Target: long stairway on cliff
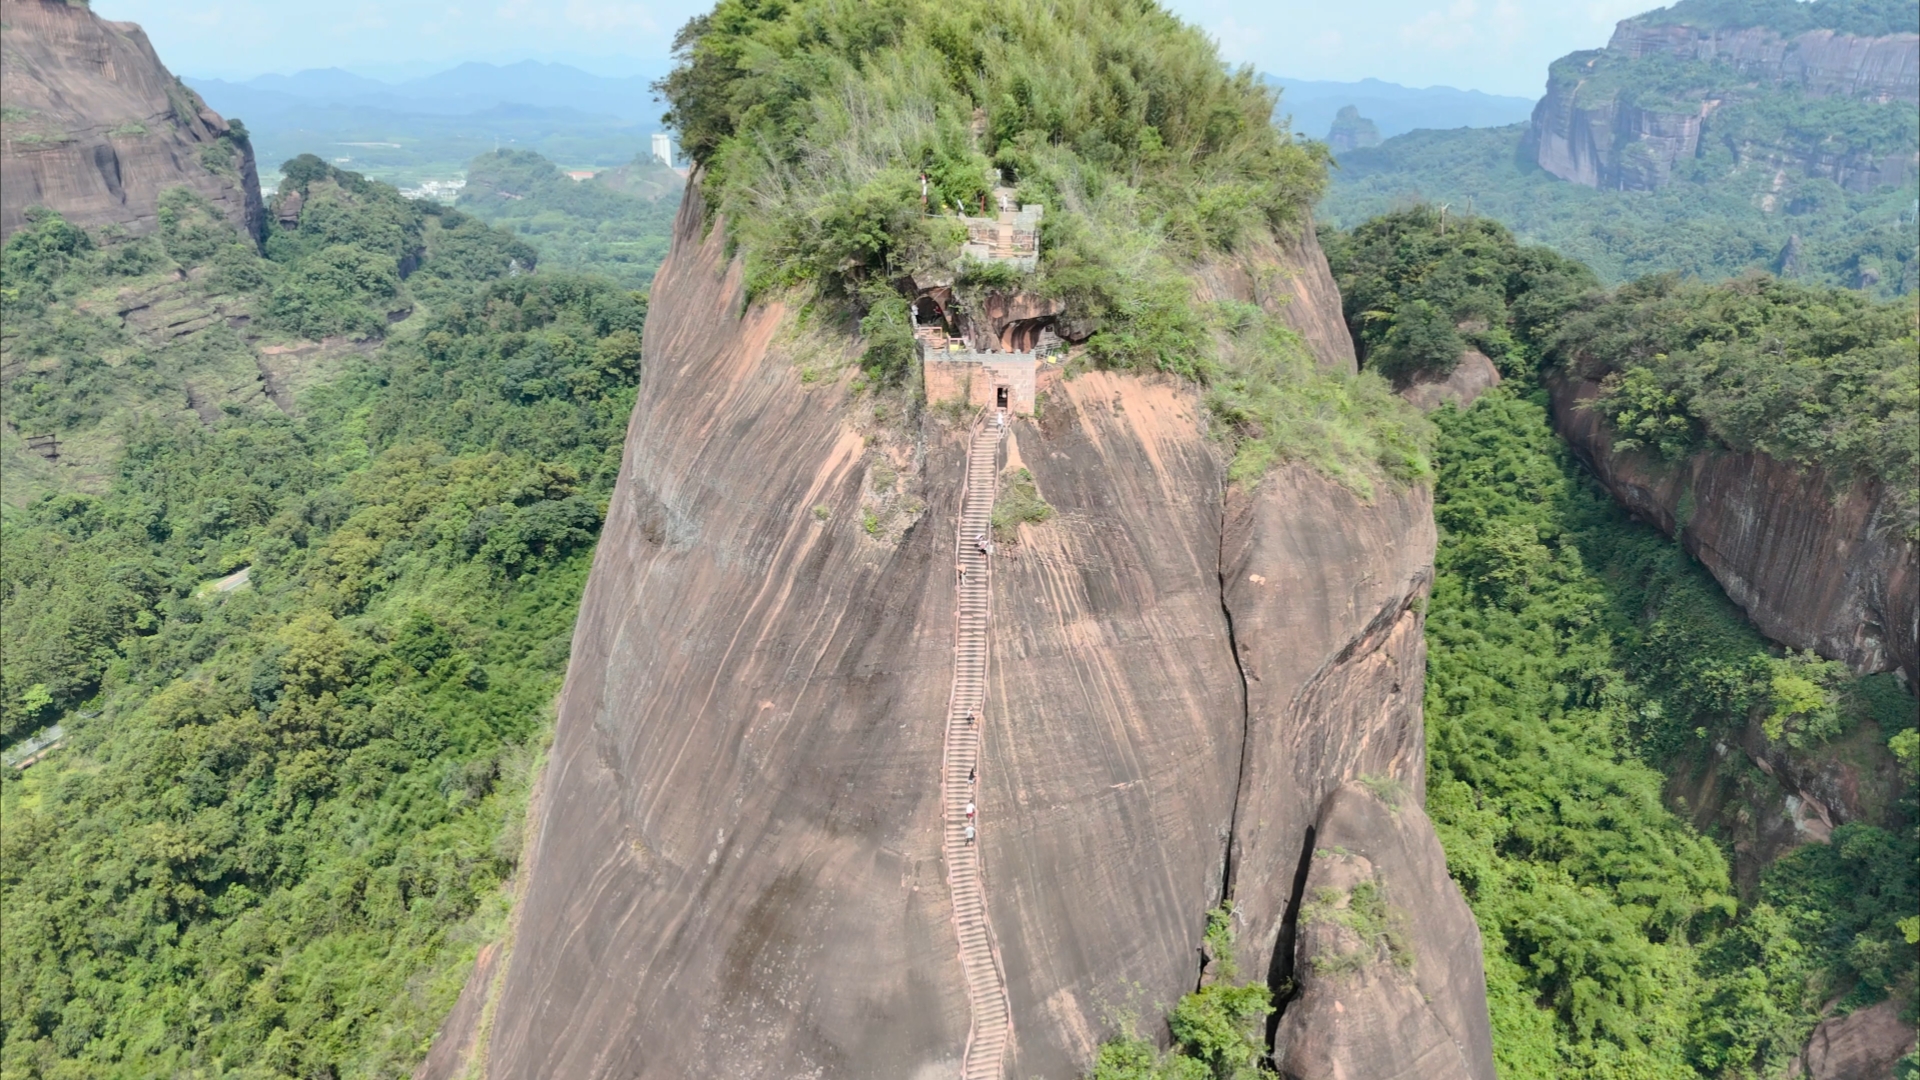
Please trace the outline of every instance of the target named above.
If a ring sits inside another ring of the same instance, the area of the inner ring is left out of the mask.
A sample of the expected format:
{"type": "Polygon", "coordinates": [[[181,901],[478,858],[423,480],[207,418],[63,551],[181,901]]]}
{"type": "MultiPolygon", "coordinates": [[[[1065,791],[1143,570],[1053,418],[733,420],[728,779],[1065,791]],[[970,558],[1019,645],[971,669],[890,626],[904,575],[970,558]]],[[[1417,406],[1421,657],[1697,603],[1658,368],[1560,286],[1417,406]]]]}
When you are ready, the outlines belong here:
{"type": "Polygon", "coordinates": [[[1012,1021],[1003,974],[987,913],[978,839],[968,840],[966,806],[976,800],[976,773],[983,730],[987,671],[991,559],[977,541],[990,532],[992,507],[996,497],[999,445],[1005,431],[1003,412],[981,422],[970,438],[957,541],[958,609],[955,650],[955,674],[946,726],[943,787],[945,822],[944,850],[962,968],[968,985],[972,1020],[962,1068],[962,1080],[1000,1080],[1012,1021]]]}

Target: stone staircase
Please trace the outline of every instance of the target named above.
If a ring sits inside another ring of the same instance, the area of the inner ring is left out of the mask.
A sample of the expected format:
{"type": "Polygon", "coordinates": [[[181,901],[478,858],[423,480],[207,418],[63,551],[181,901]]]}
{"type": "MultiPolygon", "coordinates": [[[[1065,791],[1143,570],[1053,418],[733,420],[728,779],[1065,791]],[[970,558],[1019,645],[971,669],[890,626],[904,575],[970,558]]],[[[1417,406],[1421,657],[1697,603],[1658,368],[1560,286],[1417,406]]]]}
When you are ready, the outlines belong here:
{"type": "Polygon", "coordinates": [[[967,981],[971,1010],[971,1025],[962,1068],[962,1080],[1002,1080],[1004,1055],[1011,1035],[1011,1015],[995,940],[988,920],[979,841],[966,839],[966,804],[976,802],[976,831],[984,831],[985,808],[978,805],[980,785],[969,780],[978,763],[983,728],[989,649],[990,556],[980,551],[975,539],[991,532],[991,513],[997,492],[999,445],[1005,433],[1005,414],[986,415],[971,434],[957,541],[958,607],[954,678],[947,720],[943,769],[944,850],[962,968],[967,981]]]}

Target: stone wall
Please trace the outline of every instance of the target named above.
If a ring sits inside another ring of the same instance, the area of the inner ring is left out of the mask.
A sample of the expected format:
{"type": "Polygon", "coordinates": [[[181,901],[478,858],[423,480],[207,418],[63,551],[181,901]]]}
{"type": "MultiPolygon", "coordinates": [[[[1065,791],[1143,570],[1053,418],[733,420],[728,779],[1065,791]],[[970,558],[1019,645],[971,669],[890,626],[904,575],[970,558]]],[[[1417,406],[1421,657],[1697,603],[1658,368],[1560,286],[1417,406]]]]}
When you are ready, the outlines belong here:
{"type": "Polygon", "coordinates": [[[1016,414],[1031,415],[1034,411],[1037,360],[1033,353],[984,354],[980,353],[930,354],[922,361],[926,400],[930,403],[960,399],[975,407],[990,408],[996,404],[998,387],[1005,386],[1009,391],[1009,408],[1016,414]]]}

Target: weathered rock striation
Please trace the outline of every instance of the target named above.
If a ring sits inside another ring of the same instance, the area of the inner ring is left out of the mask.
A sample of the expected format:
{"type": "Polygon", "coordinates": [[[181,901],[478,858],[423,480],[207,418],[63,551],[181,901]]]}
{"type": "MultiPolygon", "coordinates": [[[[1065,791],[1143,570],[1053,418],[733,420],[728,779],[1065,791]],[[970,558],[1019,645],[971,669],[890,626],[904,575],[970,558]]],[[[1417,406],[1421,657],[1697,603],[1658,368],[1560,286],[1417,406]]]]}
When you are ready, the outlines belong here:
{"type": "Polygon", "coordinates": [[[260,235],[262,208],[253,152],[243,130],[225,121],[163,66],[141,28],[131,23],[102,20],[86,6],[57,0],[3,0],[0,11],[0,94],[5,100],[4,134],[0,138],[0,236],[20,228],[30,207],[45,206],[88,230],[113,223],[140,235],[156,228],[158,196],[169,188],[183,185],[209,200],[236,229],[253,238],[260,235]]]}
{"type": "Polygon", "coordinates": [[[1542,169],[1567,181],[1610,190],[1656,190],[1668,184],[1677,164],[1700,155],[1715,138],[1725,143],[1739,166],[1756,166],[1775,187],[1782,176],[1819,177],[1857,193],[1907,183],[1920,173],[1920,156],[1914,147],[1855,147],[1832,144],[1831,132],[1793,131],[1782,145],[1732,132],[1717,136],[1714,117],[1726,106],[1784,91],[1807,97],[1845,96],[1908,109],[1920,98],[1920,32],[1868,37],[1817,30],[1788,37],[1764,27],[1729,30],[1659,22],[1644,16],[1621,21],[1606,49],[1571,54],[1552,65],[1546,94],[1535,107],[1528,136],[1529,152],[1542,169]],[[1621,70],[1644,58],[1667,58],[1716,64],[1689,93],[1674,94],[1671,88],[1645,104],[1621,86],[1595,91],[1596,79],[1621,84],[1621,70]]]}
{"type": "Polygon", "coordinates": [[[1816,30],[1788,37],[1766,27],[1717,29],[1638,18],[1620,21],[1607,47],[1633,58],[1662,54],[1685,60],[1720,61],[1765,82],[1797,85],[1813,96],[1842,95],[1887,102],[1920,99],[1920,32],[1873,37],[1816,30]]]}
{"type": "Polygon", "coordinates": [[[1756,453],[1702,452],[1668,465],[1644,453],[1616,451],[1603,416],[1582,404],[1599,396],[1599,382],[1561,375],[1550,379],[1553,422],[1567,442],[1625,508],[1681,542],[1711,573],[1764,634],[1781,643],[1845,662],[1861,673],[1899,669],[1910,679],[1920,676],[1920,551],[1895,523],[1888,499],[1876,481],[1861,481],[1836,494],[1823,473],[1756,453]]]}
{"type": "MultiPolygon", "coordinates": [[[[683,203],[675,243],[652,291],[645,376],[577,628],[510,956],[486,1050],[489,1077],[955,1077],[972,1020],[943,859],[942,758],[956,643],[954,540],[966,436],[929,418],[907,434],[874,430],[840,384],[803,381],[779,303],[745,304],[741,264],[727,261],[722,227],[705,231],[697,185],[683,203]],[[924,497],[924,513],[892,542],[861,528],[862,501],[882,460],[924,497]]],[[[1087,1066],[1117,1007],[1152,1017],[1198,983],[1207,909],[1232,898],[1251,974],[1269,972],[1328,794],[1361,775],[1393,778],[1412,808],[1421,802],[1422,605],[1435,544],[1428,493],[1417,489],[1364,502],[1306,469],[1282,469],[1251,492],[1228,488],[1194,388],[1166,379],[1095,373],[1051,381],[1040,418],[1016,418],[1000,449],[1002,470],[1025,469],[1055,515],[997,554],[992,576],[990,652],[977,781],[982,889],[1013,1016],[1006,1075],[1067,1077],[1087,1066]]],[[[1402,886],[1445,910],[1461,902],[1444,875],[1402,886]]],[[[1462,974],[1457,1008],[1485,1027],[1484,989],[1462,974]]],[[[1403,813],[1391,844],[1434,843],[1423,819],[1403,813]]]]}

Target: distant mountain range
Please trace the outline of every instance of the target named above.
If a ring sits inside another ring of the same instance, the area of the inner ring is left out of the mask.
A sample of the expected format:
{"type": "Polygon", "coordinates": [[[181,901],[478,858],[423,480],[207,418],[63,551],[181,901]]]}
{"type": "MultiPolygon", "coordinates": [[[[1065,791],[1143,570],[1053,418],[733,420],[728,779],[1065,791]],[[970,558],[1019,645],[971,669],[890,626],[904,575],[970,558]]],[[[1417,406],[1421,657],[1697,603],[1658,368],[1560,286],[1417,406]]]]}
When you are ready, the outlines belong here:
{"type": "Polygon", "coordinates": [[[1315,139],[1327,139],[1341,107],[1353,105],[1361,117],[1373,121],[1383,139],[1417,129],[1448,129],[1466,127],[1498,127],[1529,119],[1535,100],[1443,86],[1415,88],[1370,78],[1355,82],[1303,80],[1264,74],[1263,81],[1282,90],[1278,114],[1292,116],[1292,130],[1315,139]]]}
{"type": "Polygon", "coordinates": [[[529,61],[507,64],[471,62],[423,77],[386,81],[334,68],[265,75],[241,81],[191,77],[184,80],[223,116],[244,121],[252,136],[266,188],[275,186],[274,168],[299,153],[314,153],[335,164],[401,186],[458,177],[473,155],[502,147],[535,150],[570,169],[618,166],[645,152],[664,110],[649,86],[666,68],[614,77],[597,75],[566,64],[529,61]]]}
{"type": "Polygon", "coordinates": [[[223,115],[244,117],[256,129],[265,121],[321,106],[367,108],[402,114],[464,115],[506,105],[572,109],[586,115],[611,117],[632,123],[657,123],[663,110],[649,86],[662,72],[647,72],[624,77],[598,76],[565,64],[525,61],[506,65],[469,62],[432,75],[396,82],[384,82],[336,68],[304,70],[290,75],[269,74],[240,82],[190,77],[184,80],[223,115]]]}

